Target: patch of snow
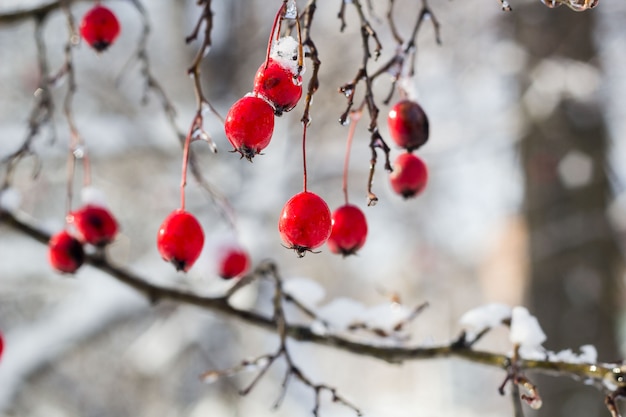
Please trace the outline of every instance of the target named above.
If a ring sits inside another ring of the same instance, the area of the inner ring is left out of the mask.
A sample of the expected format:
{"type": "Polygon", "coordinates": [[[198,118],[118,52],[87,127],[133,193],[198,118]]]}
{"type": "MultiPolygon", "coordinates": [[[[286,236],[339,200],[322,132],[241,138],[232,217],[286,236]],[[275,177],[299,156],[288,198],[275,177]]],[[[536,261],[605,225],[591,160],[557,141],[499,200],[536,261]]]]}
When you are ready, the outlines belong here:
{"type": "Polygon", "coordinates": [[[513,308],[511,317],[510,334],[510,341],[515,344],[527,349],[540,348],[542,344],[546,339],[546,336],[541,327],[536,317],[530,314],[526,308],[518,306],[513,308]]]}
{"type": "Polygon", "coordinates": [[[366,307],[359,302],[349,298],[341,297],[333,300],[321,307],[317,311],[318,317],[338,329],[346,329],[353,323],[362,321],[366,311],[366,307]]]}
{"type": "Polygon", "coordinates": [[[284,281],[283,286],[284,291],[309,309],[314,310],[315,308],[325,296],[325,289],[318,283],[308,278],[300,277],[295,278],[291,278],[284,281]]]}
{"type": "Polygon", "coordinates": [[[477,307],[468,311],[460,318],[459,322],[463,330],[465,330],[468,338],[473,339],[481,332],[487,329],[496,327],[502,324],[503,320],[510,318],[512,313],[511,307],[510,306],[498,303],[492,303],[477,307]]]}
{"type": "MultiPolygon", "coordinates": [[[[296,74],[298,70],[298,41],[294,38],[290,36],[286,36],[274,41],[271,48],[270,57],[280,64],[283,67],[288,69],[291,73],[296,74]]],[[[304,74],[304,65],[300,73],[300,75],[304,74]]]]}
{"type": "Polygon", "coordinates": [[[20,206],[21,202],[21,195],[18,190],[12,187],[8,187],[0,191],[0,209],[4,210],[8,212],[13,212],[18,210],[20,206]]]}

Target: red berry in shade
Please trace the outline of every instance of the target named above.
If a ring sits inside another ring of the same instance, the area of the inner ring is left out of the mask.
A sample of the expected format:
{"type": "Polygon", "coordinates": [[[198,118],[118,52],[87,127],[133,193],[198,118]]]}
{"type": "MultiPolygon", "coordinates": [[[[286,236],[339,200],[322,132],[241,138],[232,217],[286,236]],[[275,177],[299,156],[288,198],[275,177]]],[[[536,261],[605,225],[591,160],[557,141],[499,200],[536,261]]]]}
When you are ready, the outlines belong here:
{"type": "Polygon", "coordinates": [[[274,125],[274,112],[271,106],[266,101],[261,98],[253,96],[245,96],[233,104],[228,113],[225,120],[225,133],[228,139],[233,146],[242,156],[251,161],[254,156],[262,151],[270,142],[273,133],[274,125]]]}
{"type": "Polygon", "coordinates": [[[427,116],[420,105],[414,101],[408,100],[402,100],[393,106],[388,115],[388,126],[391,137],[397,145],[408,150],[410,152],[422,146],[427,142],[429,135],[429,124],[427,116]]]}
{"type": "Polygon", "coordinates": [[[283,208],[280,217],[278,226],[281,237],[284,242],[290,249],[294,249],[300,257],[304,256],[306,251],[310,251],[324,244],[327,240],[331,232],[331,214],[327,204],[322,198],[315,194],[307,191],[303,191],[290,199],[283,208]]]}
{"type": "Polygon", "coordinates": [[[204,233],[201,226],[195,217],[191,214],[181,209],[177,209],[168,215],[161,225],[157,235],[157,247],[164,260],[172,263],[178,271],[188,271],[198,258],[202,250],[204,243],[204,233]]]}
{"type": "Polygon", "coordinates": [[[80,24],[80,33],[83,39],[93,48],[99,52],[106,50],[116,39],[120,32],[120,27],[118,19],[110,9],[100,5],[96,5],[85,14],[80,24]]]}
{"type": "Polygon", "coordinates": [[[228,245],[218,250],[217,268],[217,272],[219,276],[225,279],[229,279],[241,276],[247,272],[250,262],[247,252],[242,248],[236,245],[228,245]]]}
{"type": "Polygon", "coordinates": [[[265,61],[258,70],[255,76],[253,93],[259,94],[273,104],[275,116],[280,116],[283,112],[287,112],[293,109],[297,104],[302,95],[302,76],[295,77],[289,68],[284,67],[276,60],[270,58],[266,68],[265,61]]]}
{"type": "Polygon", "coordinates": [[[425,187],[428,180],[428,172],[425,163],[418,157],[411,153],[402,153],[395,161],[393,167],[393,171],[390,175],[391,186],[396,193],[401,195],[405,198],[410,198],[419,194],[425,187]]]}
{"type": "Polygon", "coordinates": [[[74,273],[83,263],[85,259],[85,256],[82,243],[65,230],[51,237],[49,241],[48,258],[50,265],[59,272],[66,273],[74,273]]]}
{"type": "Polygon", "coordinates": [[[345,256],[355,254],[364,244],[366,240],[368,229],[366,218],[363,212],[357,206],[346,204],[335,210],[332,214],[332,227],[330,236],[327,243],[331,252],[345,256]]]}
{"type": "Polygon", "coordinates": [[[83,242],[98,246],[104,246],[110,243],[115,237],[118,231],[118,225],[115,219],[109,211],[103,207],[95,205],[87,205],[77,211],[71,212],[68,221],[75,226],[78,236],[83,242]]]}

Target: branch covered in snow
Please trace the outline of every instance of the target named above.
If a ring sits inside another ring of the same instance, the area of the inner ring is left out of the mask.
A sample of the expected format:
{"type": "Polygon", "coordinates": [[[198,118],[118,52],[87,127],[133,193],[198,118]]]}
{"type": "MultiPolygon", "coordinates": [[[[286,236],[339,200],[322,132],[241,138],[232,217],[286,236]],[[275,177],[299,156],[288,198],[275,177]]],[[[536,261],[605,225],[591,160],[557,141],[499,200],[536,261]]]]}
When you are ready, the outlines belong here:
{"type": "MultiPolygon", "coordinates": [[[[524,309],[513,310],[511,317],[505,317],[503,307],[486,306],[467,314],[461,320],[463,330],[458,338],[446,344],[425,346],[409,345],[404,342],[382,343],[376,338],[356,339],[350,329],[319,331],[315,321],[305,325],[291,324],[285,316],[283,303],[295,298],[293,291],[288,295],[284,288],[284,283],[273,263],[267,262],[261,264],[245,278],[245,282],[270,276],[275,282],[274,314],[270,316],[251,310],[243,310],[232,306],[230,302],[233,290],[220,297],[203,297],[188,291],[153,284],[139,274],[115,265],[102,252],[87,256],[86,262],[139,292],[155,304],[166,300],[212,311],[279,334],[282,346],[273,354],[263,355],[249,363],[244,362],[228,371],[210,371],[203,376],[205,380],[230,374],[250,365],[262,370],[279,357],[283,357],[291,368],[287,372],[286,380],[291,375],[303,381],[297,373],[297,367],[288,357],[285,340],[289,339],[317,344],[395,364],[411,361],[452,357],[501,369],[506,372],[506,378],[501,387],[503,393],[505,383],[510,381],[521,388],[522,399],[531,405],[537,406],[541,400],[534,385],[526,375],[528,372],[570,377],[594,385],[607,394],[605,402],[615,417],[620,415],[615,401],[626,394],[626,367],[619,363],[604,363],[596,361],[595,349],[588,347],[581,348],[582,354],[578,356],[569,351],[554,353],[544,351],[542,356],[538,355],[543,333],[533,317],[524,309]],[[515,350],[510,354],[497,353],[475,349],[473,345],[477,334],[482,334],[501,323],[512,326],[511,339],[515,350]],[[525,357],[519,346],[530,346],[536,348],[531,357],[525,357]]],[[[21,213],[0,208],[0,222],[44,244],[48,242],[50,235],[21,213]]],[[[330,386],[304,382],[319,394],[319,390],[329,390],[338,401],[351,408],[359,410],[341,397],[330,386]]],[[[310,308],[320,318],[324,318],[324,308],[310,308]]],[[[342,306],[341,311],[356,310],[342,306]]],[[[307,301],[300,301],[301,305],[307,305],[307,301]]]]}

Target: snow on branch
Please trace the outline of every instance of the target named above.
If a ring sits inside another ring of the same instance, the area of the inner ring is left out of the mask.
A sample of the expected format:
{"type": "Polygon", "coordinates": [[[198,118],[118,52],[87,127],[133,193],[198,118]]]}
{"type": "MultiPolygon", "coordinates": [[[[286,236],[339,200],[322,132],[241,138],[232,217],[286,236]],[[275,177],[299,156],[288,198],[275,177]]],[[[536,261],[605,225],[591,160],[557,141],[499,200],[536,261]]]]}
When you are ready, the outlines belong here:
{"type": "MultiPolygon", "coordinates": [[[[297,379],[316,392],[315,415],[319,412],[321,391],[329,391],[334,401],[354,410],[357,414],[361,411],[329,385],[314,383],[300,369],[290,355],[286,343],[288,339],[312,343],[395,364],[411,361],[452,357],[505,370],[506,376],[498,391],[504,394],[506,383],[514,384],[514,392],[521,391],[520,398],[532,407],[539,407],[542,401],[537,388],[527,376],[528,372],[570,377],[593,386],[606,393],[605,402],[613,417],[621,416],[615,401],[626,395],[626,367],[619,363],[602,363],[596,361],[595,349],[589,346],[581,347],[582,355],[575,355],[569,350],[557,353],[545,351],[539,354],[545,336],[535,318],[523,307],[515,307],[508,316],[504,307],[488,305],[467,313],[461,319],[462,332],[458,338],[446,344],[431,346],[408,345],[404,340],[381,343],[378,334],[364,340],[355,338],[351,328],[336,332],[331,328],[321,333],[315,324],[324,316],[306,301],[297,301],[293,285],[290,294],[285,291],[283,280],[276,265],[271,262],[262,263],[240,282],[247,283],[257,279],[268,279],[274,284],[273,315],[268,316],[252,310],[239,309],[231,305],[230,299],[242,285],[220,297],[204,297],[185,290],[153,284],[139,274],[117,266],[109,260],[103,251],[87,256],[86,262],[139,292],[154,304],[167,300],[184,305],[196,306],[278,334],[280,338],[280,345],[274,353],[264,354],[253,360],[243,361],[238,365],[223,371],[209,370],[201,376],[206,382],[244,370],[258,370],[257,379],[241,393],[246,395],[274,362],[281,357],[288,364],[284,380],[284,390],[292,377],[297,379]],[[497,353],[475,349],[474,342],[492,328],[502,324],[511,326],[510,338],[514,347],[512,353],[497,353]],[[292,325],[285,316],[284,302],[304,306],[308,305],[310,324],[292,325]],[[535,348],[530,358],[524,355],[523,346],[535,348]]],[[[45,245],[51,236],[24,214],[0,208],[0,222],[45,245]]],[[[418,307],[408,317],[415,319],[422,307],[418,307]]]]}

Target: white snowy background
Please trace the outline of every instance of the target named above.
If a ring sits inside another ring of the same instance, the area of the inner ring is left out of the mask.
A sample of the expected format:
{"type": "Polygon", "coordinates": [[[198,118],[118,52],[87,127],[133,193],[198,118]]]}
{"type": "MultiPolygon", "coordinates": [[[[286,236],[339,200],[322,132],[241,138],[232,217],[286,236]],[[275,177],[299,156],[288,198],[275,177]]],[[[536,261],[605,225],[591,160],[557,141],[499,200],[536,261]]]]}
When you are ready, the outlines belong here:
{"type": "MultiPolygon", "coordinates": [[[[551,97],[564,92],[582,95],[600,91],[613,141],[612,161],[616,176],[613,218],[618,230],[626,231],[626,145],[619,140],[626,128],[625,30],[626,4],[605,0],[594,12],[600,16],[598,38],[604,75],[558,61],[533,76],[536,92],[519,101],[515,78],[527,58],[522,48],[500,33],[507,20],[496,1],[430,1],[442,24],[443,46],[437,46],[428,21],[419,37],[415,91],[431,122],[431,140],[420,152],[430,168],[430,182],[423,196],[406,202],[392,193],[380,163],[373,186],[381,201],[374,207],[365,207],[365,187],[370,154],[365,119],[359,125],[351,159],[350,200],[365,210],[370,228],[368,241],[358,256],[342,259],[326,250],[300,258],[281,246],[276,224],[282,204],[301,187],[300,122],[303,105],[277,120],[272,144],[251,164],[232,153],[218,121],[208,115],[205,126],[220,150],[213,156],[204,143],[194,143],[206,177],[228,197],[236,211],[239,237],[256,263],[272,257],[294,292],[300,291],[321,308],[321,315],[340,327],[350,312],[385,305],[391,294],[398,294],[406,308],[428,301],[430,305],[410,328],[413,344],[445,343],[484,318],[458,323],[465,312],[486,303],[521,305],[525,280],[524,226],[519,214],[523,188],[515,146],[522,133],[518,116],[521,106],[549,111],[551,97]]],[[[82,268],[73,278],[53,273],[46,262],[46,247],[0,225],[0,329],[6,337],[6,351],[0,362],[0,416],[77,416],[308,416],[313,406],[313,392],[293,382],[279,411],[270,408],[279,394],[283,368],[278,364],[248,397],[236,394],[254,375],[242,374],[206,386],[197,377],[206,370],[227,368],[246,358],[274,351],[278,342],[276,336],[197,309],[165,303],[153,307],[135,292],[91,267],[82,268]]],[[[218,292],[224,283],[211,274],[211,253],[207,250],[188,275],[178,274],[161,260],[153,242],[161,220],[178,205],[181,149],[155,98],[141,106],[143,81],[136,66],[122,73],[140,35],[140,17],[126,1],[106,2],[120,18],[123,32],[115,45],[99,57],[84,44],[74,51],[78,87],[73,114],[92,156],[94,186],[104,191],[123,231],[109,250],[112,259],[152,281],[208,293],[218,292]]],[[[453,360],[411,362],[398,366],[311,345],[290,343],[295,360],[314,381],[328,383],[370,416],[402,417],[487,416],[511,415],[511,400],[496,394],[503,372],[453,360]]],[[[348,28],[339,34],[338,2],[319,2],[313,35],[321,54],[320,90],[314,100],[308,143],[309,189],[323,196],[332,208],[342,205],[341,174],[347,128],[336,123],[346,104],[337,87],[353,78],[361,59],[359,27],[353,8],[348,4],[348,28]]],[[[223,115],[232,103],[251,89],[253,76],[263,58],[275,6],[266,1],[215,1],[214,45],[203,68],[214,73],[204,84],[207,96],[223,115]],[[227,55],[235,64],[224,67],[219,60],[227,55]]],[[[153,70],[178,110],[178,125],[186,129],[194,113],[192,82],[185,73],[197,45],[183,43],[199,14],[193,1],[145,0],[153,30],[148,47],[153,70]]],[[[32,22],[0,27],[0,157],[12,152],[22,142],[38,74],[32,22]]],[[[52,142],[48,131],[35,142],[44,164],[40,177],[31,179],[32,159],[20,164],[15,183],[21,209],[54,232],[63,226],[67,129],[61,116],[56,116],[56,141],[52,142]]],[[[186,204],[202,223],[209,240],[228,232],[212,201],[190,180],[186,204]]],[[[54,12],[45,26],[45,38],[52,69],[59,67],[66,34],[63,14],[54,12]]],[[[395,11],[403,36],[410,34],[418,2],[398,1],[395,11]]],[[[500,327],[478,345],[499,352],[511,351],[508,331],[500,327]]],[[[270,295],[265,287],[250,287],[237,302],[251,307],[270,295]]],[[[584,161],[570,160],[561,171],[574,183],[585,172],[584,161]]],[[[353,412],[324,398],[322,416],[352,416],[353,412]]],[[[0,0],[0,12],[41,3],[35,0],[0,0]]],[[[389,82],[381,77],[375,88],[381,98],[387,93],[389,82]]],[[[77,2],[72,11],[79,18],[89,7],[89,3],[77,2]]],[[[391,45],[391,36],[375,23],[384,44],[391,45]]],[[[59,108],[65,91],[62,84],[53,94],[59,108]]],[[[542,343],[537,330],[531,332],[535,348],[542,343]]],[[[385,110],[382,106],[380,122],[385,138],[385,110]]],[[[382,316],[381,310],[370,310],[371,319],[382,316]]],[[[593,350],[584,348],[584,358],[593,358],[593,350]]],[[[381,62],[393,52],[392,46],[385,49],[381,62]]],[[[551,11],[535,1],[543,14],[551,11]]]]}

